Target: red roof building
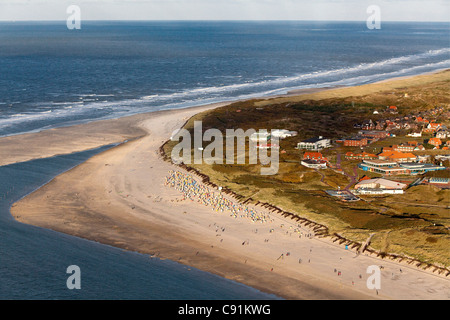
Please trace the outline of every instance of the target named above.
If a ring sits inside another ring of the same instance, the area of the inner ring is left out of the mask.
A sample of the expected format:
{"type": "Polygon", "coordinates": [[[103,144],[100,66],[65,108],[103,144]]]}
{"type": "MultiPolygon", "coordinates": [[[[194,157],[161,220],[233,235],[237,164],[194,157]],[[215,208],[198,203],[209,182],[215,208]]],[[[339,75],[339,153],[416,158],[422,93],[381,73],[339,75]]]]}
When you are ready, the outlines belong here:
{"type": "Polygon", "coordinates": [[[423,131],[427,133],[431,133],[436,132],[440,127],[441,129],[442,125],[443,124],[439,123],[431,122],[433,123],[429,123],[425,129],[423,131]]]}
{"type": "Polygon", "coordinates": [[[397,112],[397,107],[395,106],[388,106],[387,109],[387,111],[395,113],[393,112],[397,112]]]}
{"type": "Polygon", "coordinates": [[[437,138],[430,138],[428,142],[428,143],[437,147],[439,147],[442,143],[441,139],[437,138]]]}
{"type": "Polygon", "coordinates": [[[305,152],[303,156],[304,161],[305,160],[307,159],[312,160],[316,160],[327,161],[329,160],[325,157],[319,152],[305,152]]]}
{"type": "Polygon", "coordinates": [[[389,152],[384,152],[378,155],[379,159],[381,160],[385,160],[399,162],[412,162],[416,161],[417,158],[415,154],[410,153],[406,153],[395,151],[387,151],[389,152]]]}

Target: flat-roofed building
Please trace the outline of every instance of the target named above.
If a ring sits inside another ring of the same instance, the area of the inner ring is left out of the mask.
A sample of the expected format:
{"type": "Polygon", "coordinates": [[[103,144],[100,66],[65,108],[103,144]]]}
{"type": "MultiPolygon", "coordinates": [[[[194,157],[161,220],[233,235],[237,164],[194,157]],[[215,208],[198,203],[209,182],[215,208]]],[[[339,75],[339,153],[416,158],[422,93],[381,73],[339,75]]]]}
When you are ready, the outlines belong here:
{"type": "Polygon", "coordinates": [[[278,129],[274,130],[271,130],[271,135],[280,139],[284,139],[288,137],[296,136],[297,134],[297,132],[295,131],[291,131],[284,129],[278,129]]]}
{"type": "Polygon", "coordinates": [[[298,149],[303,149],[315,151],[321,150],[326,148],[331,147],[331,140],[329,139],[324,138],[321,136],[318,137],[309,139],[301,141],[297,146],[298,149]]]}
{"type": "Polygon", "coordinates": [[[376,178],[374,179],[369,179],[360,181],[359,183],[355,185],[355,189],[364,188],[370,188],[389,189],[405,189],[407,186],[407,184],[402,183],[385,179],[381,178],[376,178]]]}
{"type": "Polygon", "coordinates": [[[408,169],[401,167],[398,163],[394,161],[382,160],[363,160],[363,162],[358,165],[359,168],[365,171],[377,173],[385,175],[400,175],[409,173],[408,169]]]}
{"type": "Polygon", "coordinates": [[[424,183],[439,187],[441,188],[450,189],[450,178],[446,177],[431,177],[424,179],[426,180],[424,183]]]}
{"type": "Polygon", "coordinates": [[[442,166],[435,165],[430,163],[404,163],[400,166],[408,170],[410,175],[424,174],[424,173],[442,170],[446,170],[446,167],[442,166]]]}
{"type": "Polygon", "coordinates": [[[377,178],[373,179],[368,179],[360,181],[359,183],[355,185],[355,191],[359,194],[370,194],[374,195],[379,194],[403,194],[403,190],[407,188],[407,184],[402,183],[381,178],[377,178]]]}

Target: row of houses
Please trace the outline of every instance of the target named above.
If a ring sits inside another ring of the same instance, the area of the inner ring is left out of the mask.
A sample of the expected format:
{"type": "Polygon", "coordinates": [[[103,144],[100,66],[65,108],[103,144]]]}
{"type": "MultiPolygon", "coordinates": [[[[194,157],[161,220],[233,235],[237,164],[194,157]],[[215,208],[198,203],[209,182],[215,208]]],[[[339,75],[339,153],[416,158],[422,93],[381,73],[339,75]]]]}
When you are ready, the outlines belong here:
{"type": "MultiPolygon", "coordinates": [[[[443,107],[436,107],[436,108],[415,114],[406,115],[402,117],[391,118],[382,120],[372,121],[371,119],[365,120],[361,123],[354,124],[354,128],[357,128],[367,130],[383,130],[389,132],[397,130],[412,130],[415,132],[423,131],[426,133],[434,133],[442,129],[448,129],[441,123],[437,123],[436,120],[429,120],[425,118],[429,116],[434,118],[445,111],[443,107]]],[[[386,112],[390,114],[397,114],[399,109],[395,106],[386,106],[386,112]]],[[[381,113],[377,110],[372,113],[375,114],[379,114],[381,113]]]]}

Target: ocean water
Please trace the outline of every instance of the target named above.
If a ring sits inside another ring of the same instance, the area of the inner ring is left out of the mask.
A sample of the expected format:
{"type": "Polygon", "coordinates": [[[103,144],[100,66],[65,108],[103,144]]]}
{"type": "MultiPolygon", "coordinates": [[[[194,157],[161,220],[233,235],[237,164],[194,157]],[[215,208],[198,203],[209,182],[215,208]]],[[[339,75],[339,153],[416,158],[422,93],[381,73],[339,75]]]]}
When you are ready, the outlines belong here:
{"type": "Polygon", "coordinates": [[[242,98],[284,93],[292,89],[362,84],[397,76],[411,75],[450,67],[450,23],[383,23],[381,30],[368,30],[365,22],[83,22],[81,30],[68,30],[64,22],[0,22],[0,136],[14,134],[97,119],[114,117],[148,111],[183,107],[242,98]]]}
{"type": "MultiPolygon", "coordinates": [[[[364,22],[89,22],[82,22],[82,30],[68,30],[64,22],[0,22],[0,137],[89,121],[157,110],[176,108],[229,100],[285,93],[294,89],[370,83],[396,76],[412,75],[450,67],[450,23],[383,23],[381,30],[368,30],[364,22]]],[[[11,204],[56,176],[104,149],[32,161],[0,167],[0,299],[275,299],[275,297],[237,283],[169,261],[164,261],[16,222],[8,212],[11,204]],[[82,275],[82,290],[66,289],[66,267],[74,264],[80,266],[82,275]]]]}
{"type": "Polygon", "coordinates": [[[253,300],[280,299],[274,296],[224,278],[167,260],[163,260],[136,253],[126,251],[41,228],[19,223],[10,215],[9,208],[14,202],[47,182],[57,175],[77,165],[97,153],[107,149],[103,148],[74,154],[42,159],[0,167],[0,299],[133,299],[174,300],[225,300],[246,299],[253,300]],[[81,271],[81,290],[69,290],[65,284],[70,274],[66,274],[67,266],[78,265],[81,271]]]}

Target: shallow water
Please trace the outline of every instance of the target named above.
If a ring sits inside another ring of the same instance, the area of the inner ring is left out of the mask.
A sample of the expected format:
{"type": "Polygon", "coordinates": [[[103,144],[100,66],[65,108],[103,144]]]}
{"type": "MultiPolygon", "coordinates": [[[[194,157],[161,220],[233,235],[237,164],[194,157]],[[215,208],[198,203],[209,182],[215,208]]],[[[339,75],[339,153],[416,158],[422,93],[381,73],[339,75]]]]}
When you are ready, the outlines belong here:
{"type": "Polygon", "coordinates": [[[98,149],[74,154],[42,159],[0,167],[0,299],[165,299],[169,300],[178,299],[188,300],[205,299],[211,300],[224,299],[279,299],[272,295],[266,294],[244,285],[177,263],[123,250],[48,230],[16,222],[9,212],[11,204],[50,180],[55,176],[73,167],[106,148],[98,149]],[[66,285],[67,278],[71,275],[65,272],[69,265],[78,265],[81,270],[81,290],[69,290],[66,285]]]}

